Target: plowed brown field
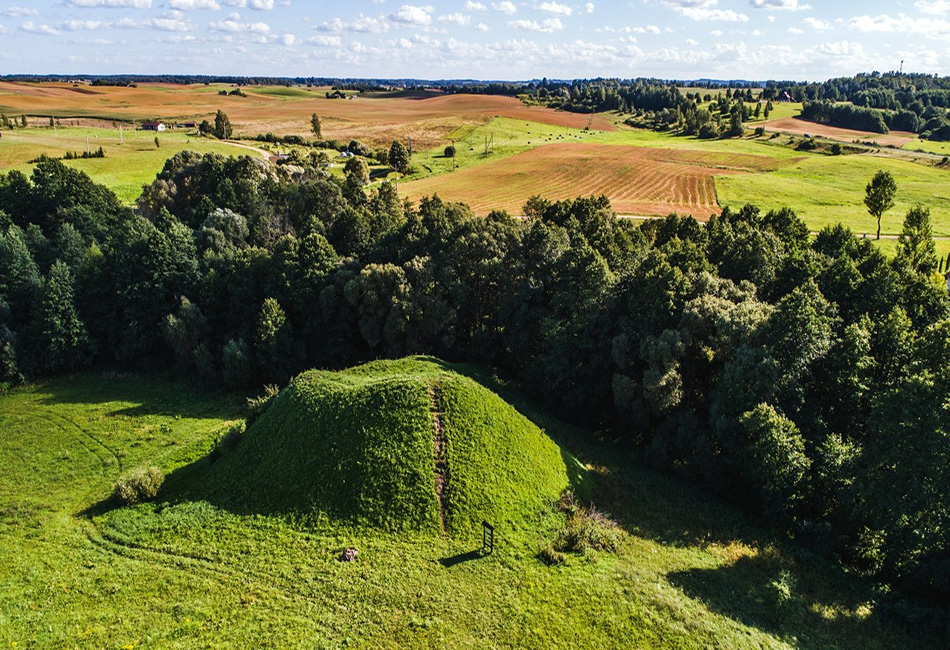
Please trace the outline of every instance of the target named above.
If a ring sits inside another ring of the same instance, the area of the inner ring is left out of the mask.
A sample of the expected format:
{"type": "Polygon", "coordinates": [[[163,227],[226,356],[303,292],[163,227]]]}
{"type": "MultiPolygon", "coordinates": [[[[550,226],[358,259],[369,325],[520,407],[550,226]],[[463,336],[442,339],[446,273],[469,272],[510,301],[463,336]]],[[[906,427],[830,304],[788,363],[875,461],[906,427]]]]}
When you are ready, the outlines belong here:
{"type": "Polygon", "coordinates": [[[447,200],[465,202],[478,214],[486,214],[493,209],[504,209],[513,214],[521,214],[526,199],[538,194],[552,200],[606,194],[618,213],[636,215],[663,215],[673,212],[692,215],[703,220],[720,209],[715,190],[714,176],[773,170],[792,161],[779,161],[771,157],[746,154],[727,154],[599,144],[572,144],[542,146],[493,163],[469,167],[453,173],[400,184],[400,192],[414,200],[435,193],[447,200]]]}
{"type": "Polygon", "coordinates": [[[219,96],[217,92],[229,86],[150,84],[135,88],[78,86],[62,83],[31,84],[0,81],[0,111],[10,115],[28,114],[39,119],[49,115],[90,120],[132,119],[195,120],[210,119],[219,108],[227,113],[237,132],[251,135],[265,132],[308,135],[310,114],[316,113],[321,117],[324,137],[342,139],[356,138],[377,146],[387,144],[395,138],[413,137],[422,147],[443,144],[446,135],[461,125],[486,123],[495,116],[576,128],[590,127],[599,130],[615,130],[614,125],[601,116],[584,115],[526,106],[517,98],[483,95],[448,95],[434,92],[370,93],[354,99],[325,99],[326,88],[271,89],[250,86],[243,89],[247,97],[219,96]]]}
{"type": "Polygon", "coordinates": [[[851,142],[855,140],[876,142],[882,145],[889,145],[900,147],[917,137],[915,133],[896,131],[892,131],[887,134],[879,134],[870,132],[839,128],[796,118],[784,118],[763,123],[766,130],[820,136],[845,142],[851,142]]]}

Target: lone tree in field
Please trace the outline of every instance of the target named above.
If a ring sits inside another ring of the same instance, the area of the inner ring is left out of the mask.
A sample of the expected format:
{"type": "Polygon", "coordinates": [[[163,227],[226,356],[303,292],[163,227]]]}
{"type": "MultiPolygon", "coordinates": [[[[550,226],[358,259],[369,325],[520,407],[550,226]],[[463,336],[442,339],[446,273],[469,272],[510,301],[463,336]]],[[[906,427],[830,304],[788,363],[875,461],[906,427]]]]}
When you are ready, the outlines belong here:
{"type": "Polygon", "coordinates": [[[312,113],[310,121],[311,131],[315,137],[319,139],[322,138],[322,126],[321,121],[319,117],[316,113],[312,113]]]}
{"type": "Polygon", "coordinates": [[[400,141],[394,140],[389,151],[389,164],[393,169],[401,174],[407,173],[409,166],[409,153],[406,147],[400,141]]]}
{"type": "Polygon", "coordinates": [[[876,239],[880,240],[881,222],[882,214],[894,206],[894,198],[897,188],[896,183],[890,173],[880,169],[866,187],[866,196],[864,200],[870,214],[877,219],[877,234],[876,239]]]}
{"type": "Polygon", "coordinates": [[[454,158],[456,154],[456,149],[453,144],[445,147],[444,152],[444,156],[447,158],[454,158]]]}
{"type": "Polygon", "coordinates": [[[216,114],[214,125],[213,135],[219,139],[223,140],[228,139],[231,137],[233,131],[232,126],[228,117],[224,112],[219,109],[216,114]]]}

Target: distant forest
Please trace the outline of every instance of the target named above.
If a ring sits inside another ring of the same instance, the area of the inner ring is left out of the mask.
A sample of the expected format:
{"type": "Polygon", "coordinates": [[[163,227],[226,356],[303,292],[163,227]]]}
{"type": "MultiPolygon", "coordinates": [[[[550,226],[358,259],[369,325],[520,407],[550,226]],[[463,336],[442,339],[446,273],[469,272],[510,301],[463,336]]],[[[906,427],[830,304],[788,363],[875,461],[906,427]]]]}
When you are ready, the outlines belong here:
{"type": "Polygon", "coordinates": [[[265,383],[281,384],[308,367],[342,367],[371,359],[421,353],[490,365],[566,418],[640,449],[649,463],[706,485],[803,546],[888,585],[885,600],[916,622],[929,610],[912,602],[950,604],[950,300],[936,257],[926,208],[910,210],[895,260],[840,226],[824,228],[816,238],[790,208],[763,214],[753,206],[723,211],[704,224],[679,216],[642,223],[616,218],[606,197],[551,202],[537,196],[526,204],[524,221],[499,211],[477,219],[467,207],[433,198],[412,206],[388,183],[368,193],[358,175],[330,179],[317,167],[274,167],[259,159],[176,153],[132,209],[122,206],[109,190],[56,160],[41,160],[29,177],[15,170],[0,177],[0,378],[6,385],[95,365],[153,370],[172,369],[196,381],[254,393],[265,383]]]}

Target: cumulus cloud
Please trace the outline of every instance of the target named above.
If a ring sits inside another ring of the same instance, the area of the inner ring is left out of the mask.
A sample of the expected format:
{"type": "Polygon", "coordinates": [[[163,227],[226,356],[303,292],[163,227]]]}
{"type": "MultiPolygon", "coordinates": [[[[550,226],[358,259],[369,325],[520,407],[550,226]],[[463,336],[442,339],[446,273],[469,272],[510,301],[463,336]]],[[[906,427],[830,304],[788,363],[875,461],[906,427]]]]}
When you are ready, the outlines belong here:
{"type": "Polygon", "coordinates": [[[914,3],[914,5],[917,9],[923,13],[933,15],[946,15],[950,14],[950,1],[946,0],[920,0],[914,3]]]}
{"type": "Polygon", "coordinates": [[[108,26],[108,24],[101,21],[85,20],[68,20],[58,24],[56,28],[67,31],[96,30],[108,26]]]}
{"type": "Polygon", "coordinates": [[[282,43],[286,46],[293,46],[296,42],[296,36],[292,33],[287,33],[282,34],[281,39],[282,43]]]}
{"type": "Polygon", "coordinates": [[[831,29],[832,25],[829,21],[825,21],[812,17],[808,17],[803,20],[803,23],[814,30],[819,31],[825,31],[831,29]]]}
{"type": "Polygon", "coordinates": [[[152,4],[152,0],[67,0],[67,5],[76,7],[91,8],[133,8],[142,9],[151,8],[152,4]]]}
{"type": "Polygon", "coordinates": [[[434,10],[431,6],[402,5],[399,10],[390,14],[389,19],[394,22],[409,25],[428,26],[432,20],[430,13],[434,10]]]}
{"type": "Polygon", "coordinates": [[[60,34],[60,31],[46,24],[36,24],[31,21],[26,21],[21,25],[21,29],[27,32],[44,35],[56,35],[60,34]]]}
{"type": "Polygon", "coordinates": [[[214,0],[170,0],[169,4],[173,9],[182,10],[220,10],[220,5],[214,0]]]}
{"type": "Polygon", "coordinates": [[[545,33],[552,33],[563,29],[563,25],[559,18],[549,18],[540,22],[533,20],[517,20],[508,22],[508,26],[526,31],[545,33]]]}
{"type": "Polygon", "coordinates": [[[342,44],[341,36],[321,35],[310,37],[307,42],[320,47],[340,47],[342,44]]]}
{"type": "Polygon", "coordinates": [[[267,34],[272,30],[267,23],[261,22],[244,22],[238,14],[231,14],[227,19],[220,21],[214,21],[209,24],[209,30],[219,32],[245,34],[256,34],[260,35],[267,34]]]}
{"type": "Polygon", "coordinates": [[[471,0],[467,0],[464,5],[464,9],[468,11],[485,11],[487,8],[483,3],[471,0]]]}
{"type": "Polygon", "coordinates": [[[507,15],[511,15],[516,14],[517,10],[516,6],[512,2],[508,0],[503,0],[505,1],[495,3],[494,1],[492,4],[492,8],[498,11],[507,15]]]}
{"type": "Polygon", "coordinates": [[[438,22],[462,26],[470,24],[471,20],[471,16],[460,13],[454,13],[452,14],[442,15],[437,18],[438,22]]]}
{"type": "Polygon", "coordinates": [[[357,18],[351,21],[343,21],[337,18],[323,23],[316,28],[319,31],[334,33],[352,32],[359,33],[385,33],[390,29],[389,22],[382,18],[377,18],[366,16],[360,14],[357,18]]]}
{"type": "Polygon", "coordinates": [[[253,10],[269,11],[274,8],[274,0],[222,0],[223,4],[233,7],[255,9],[253,10]]]}
{"type": "Polygon", "coordinates": [[[585,9],[586,13],[590,14],[594,13],[595,6],[594,3],[589,2],[585,4],[585,9]]]}
{"type": "Polygon", "coordinates": [[[893,33],[916,34],[930,36],[944,35],[950,33],[950,24],[947,20],[936,18],[912,18],[900,12],[895,18],[885,14],[877,16],[866,15],[854,17],[848,21],[848,26],[855,31],[867,33],[893,33]]]}
{"type": "Polygon", "coordinates": [[[543,2],[535,7],[539,10],[557,16],[570,16],[572,13],[572,8],[567,5],[552,1],[543,2]]]}
{"type": "Polygon", "coordinates": [[[750,0],[750,4],[757,9],[776,10],[791,10],[793,11],[811,9],[810,5],[800,5],[798,0],[750,0]]]}
{"type": "Polygon", "coordinates": [[[28,16],[26,15],[34,16],[38,14],[37,10],[15,6],[12,7],[0,9],[0,15],[13,17],[28,16]]]}

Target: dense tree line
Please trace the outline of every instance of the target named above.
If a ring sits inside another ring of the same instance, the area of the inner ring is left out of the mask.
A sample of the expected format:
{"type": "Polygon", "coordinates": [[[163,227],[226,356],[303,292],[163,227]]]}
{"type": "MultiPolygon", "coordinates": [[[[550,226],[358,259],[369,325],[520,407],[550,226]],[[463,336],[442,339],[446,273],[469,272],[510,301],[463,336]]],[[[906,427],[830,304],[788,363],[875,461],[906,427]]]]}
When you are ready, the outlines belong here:
{"type": "Polygon", "coordinates": [[[432,197],[412,206],[388,183],[368,193],[356,168],[341,181],[304,168],[275,167],[257,159],[181,153],[171,159],[132,209],[121,206],[111,192],[55,160],[39,162],[30,178],[14,171],[0,177],[0,372],[7,383],[99,362],[149,368],[173,365],[182,373],[213,384],[250,390],[264,382],[281,382],[308,367],[338,367],[373,358],[423,353],[493,365],[571,420],[610,428],[623,443],[640,446],[648,461],[711,487],[810,547],[908,592],[946,601],[950,562],[950,409],[950,303],[935,257],[926,208],[911,210],[894,260],[840,226],[824,228],[815,239],[791,210],[726,209],[706,224],[676,216],[641,224],[616,218],[605,197],[551,202],[537,197],[526,203],[524,221],[498,211],[476,219],[467,207],[432,197]]]}

